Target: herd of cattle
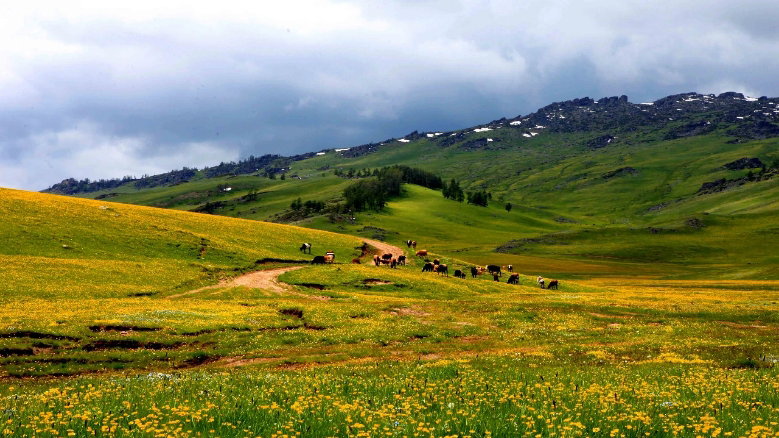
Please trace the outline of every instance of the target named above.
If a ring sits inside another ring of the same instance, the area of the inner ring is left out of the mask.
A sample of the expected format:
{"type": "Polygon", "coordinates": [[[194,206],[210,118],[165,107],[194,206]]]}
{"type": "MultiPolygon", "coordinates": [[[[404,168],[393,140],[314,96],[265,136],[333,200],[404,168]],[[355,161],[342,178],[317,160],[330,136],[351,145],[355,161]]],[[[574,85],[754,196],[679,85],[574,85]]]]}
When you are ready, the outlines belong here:
{"type": "MultiPolygon", "coordinates": [[[[416,252],[416,256],[425,260],[425,264],[423,265],[422,272],[434,272],[448,277],[449,273],[448,265],[440,263],[440,259],[435,259],[431,262],[426,258],[428,254],[427,250],[420,250],[416,252]]],[[[406,255],[400,255],[397,257],[390,253],[385,253],[380,256],[374,254],[373,261],[376,266],[387,265],[391,268],[395,268],[400,265],[406,266],[406,255]]],[[[472,279],[489,272],[493,277],[494,281],[499,281],[502,274],[502,267],[498,265],[489,265],[485,266],[474,266],[470,267],[470,272],[472,279]]],[[[329,251],[323,256],[315,256],[311,263],[316,264],[334,263],[335,255],[334,251],[329,251]]],[[[558,280],[554,279],[550,279],[547,284],[543,277],[538,276],[536,282],[542,288],[553,289],[558,290],[558,280]]],[[[519,284],[519,274],[513,272],[513,265],[504,266],[510,274],[507,283],[510,284],[519,284]]],[[[465,279],[467,276],[464,270],[456,269],[453,274],[457,278],[465,279]]],[[[305,243],[300,247],[300,251],[311,254],[311,243],[305,243]]],[[[416,241],[409,240],[405,242],[409,248],[416,248],[416,241]]],[[[359,258],[354,258],[351,263],[356,264],[361,263],[359,258]]]]}

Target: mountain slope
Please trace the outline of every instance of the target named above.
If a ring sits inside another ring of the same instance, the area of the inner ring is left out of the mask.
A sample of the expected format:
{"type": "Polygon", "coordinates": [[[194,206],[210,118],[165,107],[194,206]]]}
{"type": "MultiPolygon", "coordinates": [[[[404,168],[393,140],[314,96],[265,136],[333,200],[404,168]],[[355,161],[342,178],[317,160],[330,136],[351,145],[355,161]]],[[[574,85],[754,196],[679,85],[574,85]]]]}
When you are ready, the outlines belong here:
{"type": "Polygon", "coordinates": [[[0,214],[4,219],[0,225],[0,232],[7,240],[0,250],[4,268],[15,273],[6,279],[3,289],[5,295],[45,296],[64,293],[81,297],[125,297],[137,293],[162,294],[213,282],[220,277],[256,267],[266,259],[310,259],[297,251],[302,242],[311,242],[319,254],[332,249],[347,259],[359,253],[360,240],[351,237],[296,227],[167,210],[4,189],[0,189],[0,214]]]}
{"type": "Polygon", "coordinates": [[[403,241],[402,235],[432,243],[449,241],[440,250],[453,251],[475,244],[480,254],[474,261],[520,253],[546,257],[607,258],[622,262],[719,263],[737,258],[747,263],[766,261],[760,244],[772,241],[779,196],[779,98],[749,98],[733,92],[717,96],[686,93],[643,104],[631,104],[625,96],[597,100],[586,98],[551,104],[531,114],[453,132],[412,133],[402,138],[350,148],[324,151],[288,162],[286,167],[209,178],[201,171],[187,183],[139,189],[132,181],[118,187],[79,195],[168,208],[205,211],[220,215],[285,222],[371,237],[375,233],[365,226],[386,229],[385,238],[403,241]],[[333,175],[333,170],[370,170],[394,164],[409,165],[437,173],[447,180],[457,178],[466,190],[489,190],[493,196],[491,209],[457,204],[409,187],[406,197],[395,200],[384,214],[393,219],[375,223],[371,215],[334,214],[342,192],[353,180],[333,175]],[[326,202],[323,213],[298,214],[290,210],[292,200],[326,202]],[[508,201],[515,207],[506,220],[494,218],[508,201]],[[513,241],[529,238],[545,243],[517,246],[513,241]],[[734,238],[716,238],[717,232],[731,232],[734,238]],[[607,246],[602,235],[615,236],[607,246]],[[697,236],[712,235],[704,244],[697,236]],[[287,178],[268,179],[282,172],[287,178]],[[563,240],[554,233],[567,233],[563,240]]]}

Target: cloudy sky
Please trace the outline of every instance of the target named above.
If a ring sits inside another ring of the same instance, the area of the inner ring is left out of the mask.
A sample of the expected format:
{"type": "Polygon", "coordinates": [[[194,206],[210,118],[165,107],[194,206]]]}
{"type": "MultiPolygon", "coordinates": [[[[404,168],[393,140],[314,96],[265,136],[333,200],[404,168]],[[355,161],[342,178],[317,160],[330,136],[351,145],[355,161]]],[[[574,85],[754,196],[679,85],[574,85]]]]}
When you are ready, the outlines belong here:
{"type": "Polygon", "coordinates": [[[3,2],[0,6],[0,186],[39,190],[68,177],[94,179],[158,173],[185,166],[202,166],[265,153],[288,154],[361,144],[404,135],[412,131],[450,130],[531,112],[553,101],[627,94],[632,102],[650,101],[672,93],[738,91],[752,96],[779,96],[779,2],[772,0],[676,0],[517,0],[495,1],[415,0],[217,2],[138,0],[126,3],[100,0],[78,2],[3,2]]]}

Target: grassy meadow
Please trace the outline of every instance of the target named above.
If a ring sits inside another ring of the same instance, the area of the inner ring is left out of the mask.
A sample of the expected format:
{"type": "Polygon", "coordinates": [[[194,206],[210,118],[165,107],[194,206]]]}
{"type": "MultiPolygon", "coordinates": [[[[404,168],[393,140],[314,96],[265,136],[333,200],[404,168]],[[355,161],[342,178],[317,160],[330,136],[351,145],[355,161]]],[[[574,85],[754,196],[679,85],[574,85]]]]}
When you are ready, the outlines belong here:
{"type": "MultiPolygon", "coordinates": [[[[308,219],[304,228],[213,215],[0,189],[0,234],[8,237],[0,252],[0,411],[4,417],[3,434],[11,436],[658,436],[775,436],[779,431],[779,347],[779,281],[770,275],[771,253],[751,262],[691,255],[686,261],[586,257],[591,240],[576,241],[577,234],[593,233],[605,245],[622,241],[643,244],[639,235],[626,240],[630,226],[601,227],[583,223],[561,223],[547,210],[520,206],[508,213],[496,204],[484,209],[444,200],[438,192],[407,185],[406,194],[381,213],[361,214],[355,224],[331,223],[324,218],[308,219]],[[368,253],[359,266],[348,262],[361,254],[362,239],[378,237],[405,248],[401,241],[412,237],[450,267],[450,277],[420,272],[424,260],[414,256],[397,269],[371,266],[368,253]],[[513,263],[521,278],[518,286],[484,276],[454,279],[453,271],[486,262],[513,263]],[[304,265],[279,276],[285,291],[231,285],[226,281],[248,272],[304,265]],[[495,254],[496,245],[517,239],[574,235],[566,245],[542,243],[544,248],[495,254]],[[311,266],[298,248],[303,241],[313,242],[315,255],[331,249],[338,255],[334,265],[311,266]],[[534,282],[537,275],[560,278],[560,290],[540,289],[534,282]]],[[[687,241],[737,252],[715,232],[732,227],[747,233],[770,226],[726,218],[711,212],[704,228],[652,234],[643,228],[644,236],[669,248],[687,241]]],[[[275,188],[301,181],[271,182],[275,188]]]]}

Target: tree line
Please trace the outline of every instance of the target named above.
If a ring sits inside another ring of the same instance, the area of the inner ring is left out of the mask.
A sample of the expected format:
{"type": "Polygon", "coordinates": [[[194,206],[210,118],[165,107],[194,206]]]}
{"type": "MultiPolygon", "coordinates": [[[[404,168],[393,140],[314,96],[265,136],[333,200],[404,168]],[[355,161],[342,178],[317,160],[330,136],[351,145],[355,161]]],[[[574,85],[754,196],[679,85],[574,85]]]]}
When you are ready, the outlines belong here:
{"type": "MultiPolygon", "coordinates": [[[[365,178],[350,185],[343,192],[346,207],[356,211],[363,211],[368,209],[376,211],[383,209],[389,198],[400,195],[402,183],[410,183],[433,189],[441,189],[444,184],[440,177],[428,171],[407,166],[397,165],[389,167],[385,167],[381,169],[376,169],[372,172],[358,172],[363,175],[369,173],[372,178],[365,178]]],[[[358,175],[350,169],[345,174],[340,170],[340,176],[358,175]]]]}
{"type": "Polygon", "coordinates": [[[395,165],[382,168],[375,168],[371,171],[369,168],[355,170],[351,168],[347,170],[339,169],[334,169],[334,174],[348,179],[374,177],[380,177],[382,174],[390,169],[395,169],[401,171],[401,178],[403,183],[409,183],[418,185],[435,190],[441,189],[445,184],[440,176],[428,171],[403,165],[395,165]]]}

